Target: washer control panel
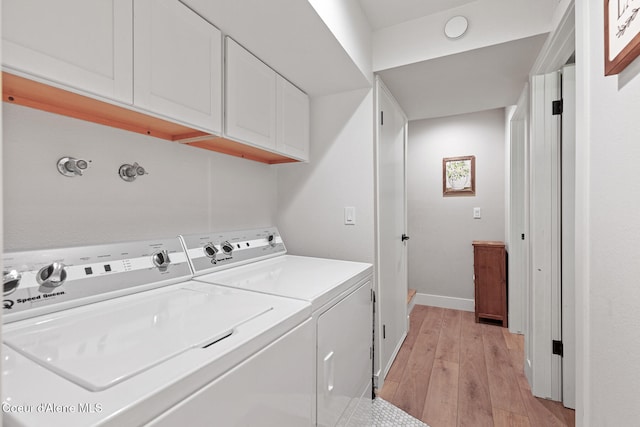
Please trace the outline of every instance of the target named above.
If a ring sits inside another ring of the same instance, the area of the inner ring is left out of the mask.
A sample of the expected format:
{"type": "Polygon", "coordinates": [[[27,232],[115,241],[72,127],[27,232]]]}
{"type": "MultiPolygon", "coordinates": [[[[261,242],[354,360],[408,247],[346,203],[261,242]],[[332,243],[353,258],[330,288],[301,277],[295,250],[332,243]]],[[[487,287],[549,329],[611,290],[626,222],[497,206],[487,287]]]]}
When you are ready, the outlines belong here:
{"type": "Polygon", "coordinates": [[[227,232],[214,232],[180,236],[192,268],[195,275],[204,274],[219,270],[285,254],[287,249],[276,227],[255,229],[227,232]]]}
{"type": "Polygon", "coordinates": [[[3,313],[5,322],[12,321],[102,300],[191,279],[191,272],[187,258],[179,238],[113,244],[8,253],[3,254],[3,313]]]}

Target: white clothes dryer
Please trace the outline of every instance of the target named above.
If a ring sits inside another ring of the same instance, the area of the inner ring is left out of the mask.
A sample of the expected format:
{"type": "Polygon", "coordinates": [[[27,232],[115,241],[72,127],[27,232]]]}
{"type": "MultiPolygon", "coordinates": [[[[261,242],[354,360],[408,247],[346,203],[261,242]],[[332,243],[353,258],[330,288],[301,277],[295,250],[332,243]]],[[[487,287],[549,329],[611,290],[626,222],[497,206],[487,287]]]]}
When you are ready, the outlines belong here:
{"type": "MultiPolygon", "coordinates": [[[[373,320],[372,265],[367,263],[288,255],[283,241],[276,227],[228,232],[216,232],[181,236],[194,274],[194,280],[276,296],[282,296],[311,303],[313,326],[316,336],[312,346],[314,355],[316,400],[315,423],[320,426],[355,425],[354,413],[366,413],[371,406],[372,390],[373,320]]],[[[370,425],[366,416],[359,415],[357,425],[370,425]]]]}

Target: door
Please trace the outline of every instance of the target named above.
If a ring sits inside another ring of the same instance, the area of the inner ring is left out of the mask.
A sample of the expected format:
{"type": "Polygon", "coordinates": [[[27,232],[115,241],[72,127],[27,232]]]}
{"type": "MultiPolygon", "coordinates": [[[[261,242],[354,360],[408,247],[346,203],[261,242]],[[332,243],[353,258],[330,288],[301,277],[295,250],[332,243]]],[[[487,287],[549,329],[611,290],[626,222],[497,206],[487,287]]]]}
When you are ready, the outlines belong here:
{"type": "Polygon", "coordinates": [[[568,407],[575,406],[575,200],[575,67],[569,66],[560,71],[532,77],[532,129],[530,165],[531,249],[531,279],[528,323],[525,340],[526,365],[531,367],[527,374],[535,396],[561,401],[568,407]]]}
{"type": "Polygon", "coordinates": [[[95,1],[73,0],[46,1],[32,0],[2,0],[2,63],[7,69],[22,72],[73,88],[128,103],[132,103],[133,49],[132,0],[105,0],[95,1]]]}
{"type": "Polygon", "coordinates": [[[406,131],[407,121],[402,111],[382,82],[378,77],[377,85],[377,223],[378,306],[376,311],[378,314],[376,340],[378,358],[375,371],[381,380],[385,377],[407,333],[407,294],[408,290],[407,275],[407,242],[404,238],[406,231],[406,131]]]}
{"type": "Polygon", "coordinates": [[[226,87],[225,100],[226,104],[225,117],[225,134],[231,138],[263,148],[276,150],[276,73],[265,64],[233,40],[226,37],[226,87]]]}
{"type": "Polygon", "coordinates": [[[149,111],[170,117],[219,135],[222,129],[222,39],[220,31],[178,1],[172,0],[136,0],[134,17],[135,39],[135,49],[134,104],[149,111]]]}

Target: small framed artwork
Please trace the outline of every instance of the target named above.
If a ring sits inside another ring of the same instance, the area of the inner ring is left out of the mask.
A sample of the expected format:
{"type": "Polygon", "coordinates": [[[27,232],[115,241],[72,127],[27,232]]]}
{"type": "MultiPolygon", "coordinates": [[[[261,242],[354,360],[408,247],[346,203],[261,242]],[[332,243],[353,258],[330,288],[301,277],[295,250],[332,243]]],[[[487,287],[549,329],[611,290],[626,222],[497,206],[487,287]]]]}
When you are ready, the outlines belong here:
{"type": "Polygon", "coordinates": [[[640,1],[636,0],[604,0],[605,56],[605,75],[611,75],[618,74],[628,66],[640,53],[640,1]]]}
{"type": "Polygon", "coordinates": [[[460,157],[443,158],[443,196],[475,196],[475,156],[462,156],[460,157]]]}

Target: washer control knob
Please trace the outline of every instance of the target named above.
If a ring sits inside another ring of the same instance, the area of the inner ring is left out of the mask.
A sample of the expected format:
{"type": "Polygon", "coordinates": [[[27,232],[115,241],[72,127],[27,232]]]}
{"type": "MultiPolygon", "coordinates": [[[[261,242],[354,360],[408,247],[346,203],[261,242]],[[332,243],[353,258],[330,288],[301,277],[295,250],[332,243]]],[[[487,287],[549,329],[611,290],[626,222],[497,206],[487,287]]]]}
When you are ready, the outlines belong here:
{"type": "Polygon", "coordinates": [[[269,233],[267,236],[267,240],[269,244],[271,247],[275,247],[276,245],[276,237],[275,233],[269,233]]]}
{"type": "Polygon", "coordinates": [[[65,267],[67,267],[63,263],[55,262],[51,264],[40,269],[37,275],[37,282],[43,286],[50,287],[57,287],[63,284],[66,279],[67,275],[65,267]]]}
{"type": "Polygon", "coordinates": [[[206,256],[210,258],[215,258],[217,253],[219,252],[219,251],[213,243],[210,242],[205,245],[204,244],[203,250],[206,256]]]}
{"type": "Polygon", "coordinates": [[[153,264],[159,269],[163,271],[167,269],[168,265],[171,263],[168,252],[167,250],[162,250],[153,254],[152,257],[153,264]]]}
{"type": "Polygon", "coordinates": [[[222,249],[225,254],[229,255],[233,252],[234,248],[232,244],[228,241],[226,241],[222,243],[221,246],[222,249]]]}
{"type": "Polygon", "coordinates": [[[22,277],[20,273],[15,270],[9,271],[3,271],[3,292],[5,296],[10,294],[14,292],[18,287],[20,283],[22,277]]]}

